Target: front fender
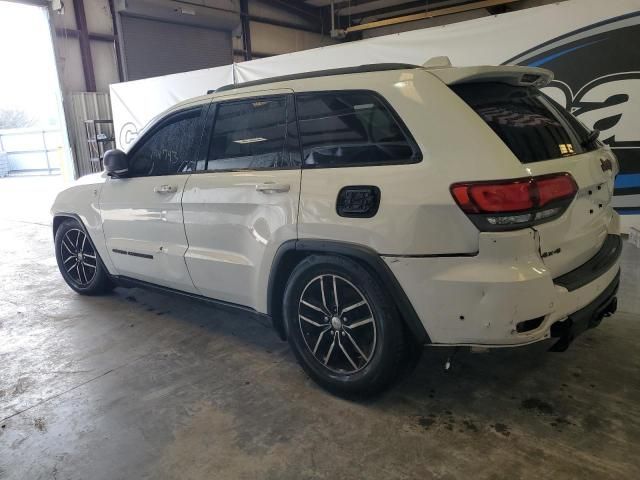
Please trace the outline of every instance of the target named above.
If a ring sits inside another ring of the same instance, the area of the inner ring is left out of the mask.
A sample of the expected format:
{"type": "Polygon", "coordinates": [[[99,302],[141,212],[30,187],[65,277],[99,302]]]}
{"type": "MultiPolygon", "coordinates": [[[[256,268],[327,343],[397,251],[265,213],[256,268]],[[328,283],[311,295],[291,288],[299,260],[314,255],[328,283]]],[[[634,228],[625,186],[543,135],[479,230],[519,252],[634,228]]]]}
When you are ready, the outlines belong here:
{"type": "Polygon", "coordinates": [[[73,218],[80,222],[89,236],[109,273],[113,275],[117,274],[106,249],[99,203],[101,190],[106,177],[102,174],[94,174],[83,177],[69,187],[58,194],[51,208],[51,213],[54,219],[53,224],[53,235],[62,221],[66,218],[73,218]]]}

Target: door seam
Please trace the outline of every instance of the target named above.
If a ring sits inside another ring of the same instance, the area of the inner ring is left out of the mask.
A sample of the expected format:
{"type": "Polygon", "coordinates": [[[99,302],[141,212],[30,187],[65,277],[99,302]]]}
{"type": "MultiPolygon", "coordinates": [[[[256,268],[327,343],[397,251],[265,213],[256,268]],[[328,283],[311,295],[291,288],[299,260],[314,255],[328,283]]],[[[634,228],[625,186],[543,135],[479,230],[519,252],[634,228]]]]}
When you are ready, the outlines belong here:
{"type": "Polygon", "coordinates": [[[191,173],[184,184],[181,195],[180,202],[180,206],[182,217],[182,221],[183,229],[185,236],[186,245],[187,247],[183,255],[183,261],[189,278],[192,283],[193,287],[198,293],[202,295],[202,293],[196,285],[192,278],[191,274],[186,258],[190,248],[189,239],[186,228],[184,208],[183,202],[184,194],[191,179],[193,175],[191,173]]]}

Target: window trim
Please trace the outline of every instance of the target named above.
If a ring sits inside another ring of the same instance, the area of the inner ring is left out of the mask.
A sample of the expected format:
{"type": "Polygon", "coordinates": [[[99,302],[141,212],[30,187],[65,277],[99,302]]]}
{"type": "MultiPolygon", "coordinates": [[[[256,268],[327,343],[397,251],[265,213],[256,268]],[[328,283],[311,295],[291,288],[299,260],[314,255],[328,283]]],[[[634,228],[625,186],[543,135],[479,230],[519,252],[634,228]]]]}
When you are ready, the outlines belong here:
{"type": "Polygon", "coordinates": [[[286,102],[285,111],[286,111],[285,148],[286,152],[291,153],[295,147],[290,134],[295,133],[298,139],[296,153],[299,157],[300,163],[302,153],[301,149],[298,122],[297,111],[293,92],[280,92],[276,93],[255,96],[251,95],[218,101],[214,99],[211,103],[204,127],[203,138],[198,156],[198,160],[205,160],[203,168],[196,168],[191,174],[211,174],[235,172],[257,172],[270,171],[301,170],[301,164],[274,168],[274,167],[239,168],[219,169],[208,170],[210,144],[213,138],[218,109],[220,105],[253,101],[268,100],[280,97],[284,98],[286,102]],[[293,122],[288,116],[293,113],[293,122]],[[289,131],[293,126],[293,132],[289,131]]]}
{"type": "Polygon", "coordinates": [[[204,133],[204,122],[211,103],[205,103],[187,107],[171,112],[157,122],[135,142],[131,150],[126,153],[130,168],[131,164],[131,159],[151,138],[156,133],[163,128],[173,119],[178,116],[186,113],[190,111],[200,110],[199,120],[200,122],[200,132],[196,134],[196,138],[192,153],[193,159],[191,163],[193,164],[193,170],[189,171],[154,175],[138,175],[132,176],[126,175],[128,179],[157,177],[161,177],[177,175],[186,175],[194,173],[200,154],[200,146],[204,133]]]}
{"type": "Polygon", "coordinates": [[[374,167],[378,166],[409,165],[422,162],[424,158],[421,150],[414,137],[402,118],[393,107],[389,101],[378,91],[367,89],[334,89],[330,90],[320,90],[297,92],[294,93],[296,106],[296,115],[298,127],[298,134],[300,147],[301,165],[301,169],[358,168],[374,167]],[[396,123],[405,137],[413,152],[411,160],[401,161],[389,161],[358,164],[324,165],[306,165],[304,162],[304,151],[300,126],[300,117],[298,114],[298,99],[300,96],[311,95],[342,94],[340,93],[366,94],[370,95],[380,102],[387,112],[396,123]]]}

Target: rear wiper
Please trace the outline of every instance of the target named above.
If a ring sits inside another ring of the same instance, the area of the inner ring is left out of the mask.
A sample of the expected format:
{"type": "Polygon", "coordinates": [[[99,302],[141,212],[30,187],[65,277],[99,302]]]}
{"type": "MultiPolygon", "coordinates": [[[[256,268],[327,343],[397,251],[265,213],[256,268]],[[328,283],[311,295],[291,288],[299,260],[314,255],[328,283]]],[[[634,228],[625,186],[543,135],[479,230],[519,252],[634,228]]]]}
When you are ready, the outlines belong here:
{"type": "Polygon", "coordinates": [[[591,144],[597,140],[599,136],[600,132],[598,129],[593,129],[583,138],[581,142],[581,146],[585,147],[591,144]]]}

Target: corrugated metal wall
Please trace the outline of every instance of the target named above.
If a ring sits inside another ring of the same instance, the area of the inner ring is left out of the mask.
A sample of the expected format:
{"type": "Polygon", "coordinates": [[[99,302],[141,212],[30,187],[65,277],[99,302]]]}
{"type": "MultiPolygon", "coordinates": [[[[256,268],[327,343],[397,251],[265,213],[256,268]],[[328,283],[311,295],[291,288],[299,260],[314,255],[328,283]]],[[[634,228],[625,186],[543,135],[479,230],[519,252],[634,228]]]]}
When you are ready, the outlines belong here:
{"type": "Polygon", "coordinates": [[[85,128],[84,120],[112,120],[112,115],[109,96],[109,93],[81,92],[81,93],[71,93],[71,111],[72,117],[68,125],[70,140],[76,161],[77,175],[78,177],[101,171],[99,163],[89,161],[90,155],[85,128]]]}

